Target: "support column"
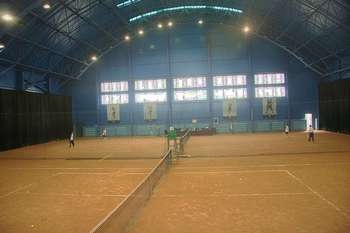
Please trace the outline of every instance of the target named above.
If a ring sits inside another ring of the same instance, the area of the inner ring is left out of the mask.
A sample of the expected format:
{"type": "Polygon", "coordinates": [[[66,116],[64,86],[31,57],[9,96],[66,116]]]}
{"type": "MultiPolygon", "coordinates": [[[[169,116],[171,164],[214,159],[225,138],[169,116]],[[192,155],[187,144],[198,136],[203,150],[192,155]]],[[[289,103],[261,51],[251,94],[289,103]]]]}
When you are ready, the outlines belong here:
{"type": "Polygon", "coordinates": [[[171,58],[171,54],[170,37],[170,33],[168,30],[167,35],[167,48],[166,48],[168,67],[168,73],[167,82],[167,94],[168,112],[168,117],[167,128],[168,128],[174,124],[173,117],[173,79],[172,75],[171,58]]]}
{"type": "Polygon", "coordinates": [[[129,120],[131,133],[132,137],[135,133],[134,132],[134,118],[135,104],[136,106],[135,100],[135,96],[134,79],[133,68],[132,49],[132,45],[130,44],[127,45],[128,61],[128,82],[129,102],[129,120]]]}
{"type": "Polygon", "coordinates": [[[247,37],[249,38],[246,38],[247,42],[247,55],[248,63],[247,82],[247,92],[249,104],[250,117],[251,127],[251,131],[254,132],[255,124],[255,120],[254,113],[255,115],[254,108],[255,95],[254,92],[255,92],[254,85],[254,78],[253,63],[252,50],[252,46],[251,37],[247,37]]]}
{"type": "Polygon", "coordinates": [[[213,86],[213,76],[212,72],[213,68],[212,61],[212,43],[211,36],[210,32],[206,31],[207,45],[207,56],[208,70],[208,74],[206,78],[207,85],[207,89],[208,93],[207,94],[208,98],[209,110],[209,127],[212,128],[213,128],[213,91],[214,93],[213,86]]]}
{"type": "Polygon", "coordinates": [[[100,118],[100,113],[101,115],[100,108],[101,104],[100,85],[101,80],[100,75],[100,73],[96,71],[96,69],[94,66],[93,71],[95,79],[96,87],[96,123],[99,128],[101,123],[100,118]]]}

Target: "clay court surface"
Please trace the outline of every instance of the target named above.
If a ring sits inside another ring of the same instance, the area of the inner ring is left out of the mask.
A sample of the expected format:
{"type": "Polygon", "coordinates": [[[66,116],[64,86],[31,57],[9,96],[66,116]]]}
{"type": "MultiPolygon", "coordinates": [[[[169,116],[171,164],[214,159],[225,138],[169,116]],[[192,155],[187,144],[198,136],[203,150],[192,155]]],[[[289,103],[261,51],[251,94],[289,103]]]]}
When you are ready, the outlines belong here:
{"type": "MultiPolygon", "coordinates": [[[[348,233],[350,228],[350,136],[321,132],[316,135],[316,143],[307,143],[305,133],[294,133],[288,136],[278,133],[204,136],[191,137],[185,148],[186,158],[182,158],[174,162],[167,173],[161,178],[152,196],[138,215],[129,230],[133,233],[176,232],[192,233],[261,232],[271,233],[286,232],[348,233]]],[[[130,193],[158,161],[165,148],[164,138],[136,137],[134,138],[84,139],[77,141],[77,147],[73,149],[68,148],[67,142],[53,142],[0,153],[0,232],[88,232],[130,193]]]]}

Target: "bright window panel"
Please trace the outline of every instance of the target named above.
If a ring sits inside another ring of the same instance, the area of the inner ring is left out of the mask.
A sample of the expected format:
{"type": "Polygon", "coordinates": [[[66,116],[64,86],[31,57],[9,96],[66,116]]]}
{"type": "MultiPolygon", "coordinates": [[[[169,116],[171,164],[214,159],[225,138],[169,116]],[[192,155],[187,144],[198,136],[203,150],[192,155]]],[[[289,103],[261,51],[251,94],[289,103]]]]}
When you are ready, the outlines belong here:
{"type": "Polygon", "coordinates": [[[281,86],[275,86],[271,87],[259,87],[255,88],[255,96],[256,98],[273,97],[285,97],[286,95],[285,87],[281,86]]]}
{"type": "Polygon", "coordinates": [[[143,93],[136,93],[135,96],[135,102],[138,103],[155,102],[166,102],[167,100],[167,96],[166,92],[147,92],[143,93]]]}
{"type": "Polygon", "coordinates": [[[173,80],[174,88],[178,89],[179,88],[201,88],[206,87],[206,77],[187,77],[185,78],[177,78],[173,80]]]}
{"type": "Polygon", "coordinates": [[[128,94],[111,94],[109,95],[101,95],[101,103],[102,105],[111,104],[127,104],[129,100],[129,98],[128,94]]]}
{"type": "Polygon", "coordinates": [[[101,91],[102,93],[111,92],[124,92],[128,91],[128,82],[124,81],[122,82],[102,82],[101,85],[101,91]]]}
{"type": "Polygon", "coordinates": [[[214,89],[214,99],[232,99],[247,98],[247,89],[245,88],[231,88],[229,89],[214,89]]]}
{"type": "Polygon", "coordinates": [[[207,98],[207,91],[205,90],[187,90],[185,91],[174,91],[174,100],[177,101],[195,101],[206,100],[207,98]]]}
{"type": "Polygon", "coordinates": [[[214,76],[213,79],[213,85],[216,86],[241,86],[246,85],[246,75],[232,75],[228,76],[214,76]]]}
{"type": "Polygon", "coordinates": [[[139,80],[135,81],[135,90],[159,90],[166,89],[166,79],[158,79],[156,80],[139,80]]]}
{"type": "Polygon", "coordinates": [[[254,76],[254,80],[256,85],[262,85],[279,84],[284,84],[285,82],[285,75],[282,73],[270,73],[268,74],[255,74],[254,76]]]}

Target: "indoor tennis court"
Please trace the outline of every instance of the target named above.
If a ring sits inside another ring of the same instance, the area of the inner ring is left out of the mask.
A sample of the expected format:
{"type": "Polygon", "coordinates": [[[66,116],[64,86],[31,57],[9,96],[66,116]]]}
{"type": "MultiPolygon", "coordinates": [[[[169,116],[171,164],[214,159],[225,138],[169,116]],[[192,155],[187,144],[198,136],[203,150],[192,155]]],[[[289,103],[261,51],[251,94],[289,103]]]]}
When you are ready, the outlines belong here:
{"type": "Polygon", "coordinates": [[[280,233],[350,233],[350,4],[347,0],[211,0],[2,0],[0,4],[0,233],[280,233]]]}

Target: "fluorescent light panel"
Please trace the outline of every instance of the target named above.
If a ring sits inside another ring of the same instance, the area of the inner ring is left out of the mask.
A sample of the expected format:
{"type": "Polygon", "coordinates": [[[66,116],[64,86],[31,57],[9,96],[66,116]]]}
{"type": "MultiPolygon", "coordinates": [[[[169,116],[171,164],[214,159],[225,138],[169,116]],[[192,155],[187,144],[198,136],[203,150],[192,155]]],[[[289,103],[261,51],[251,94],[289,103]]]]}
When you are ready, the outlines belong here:
{"type": "MultiPolygon", "coordinates": [[[[196,5],[190,5],[188,6],[180,6],[168,8],[166,8],[158,10],[145,13],[129,19],[129,22],[140,20],[140,19],[152,16],[163,13],[168,12],[177,11],[190,10],[207,9],[217,11],[221,11],[227,13],[239,13],[239,14],[243,13],[243,11],[235,8],[231,8],[218,6],[196,5]]],[[[139,1],[141,0],[137,0],[139,1]]]]}

